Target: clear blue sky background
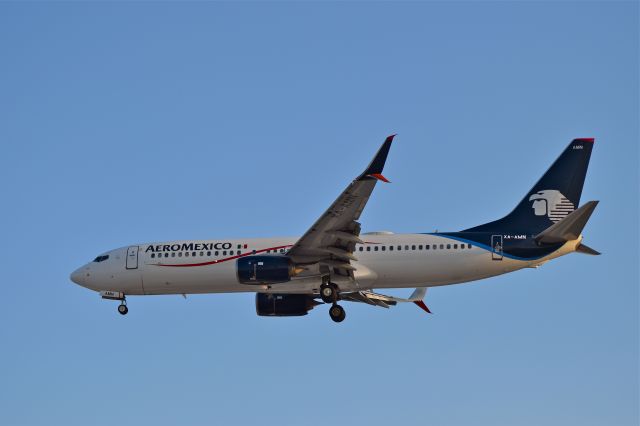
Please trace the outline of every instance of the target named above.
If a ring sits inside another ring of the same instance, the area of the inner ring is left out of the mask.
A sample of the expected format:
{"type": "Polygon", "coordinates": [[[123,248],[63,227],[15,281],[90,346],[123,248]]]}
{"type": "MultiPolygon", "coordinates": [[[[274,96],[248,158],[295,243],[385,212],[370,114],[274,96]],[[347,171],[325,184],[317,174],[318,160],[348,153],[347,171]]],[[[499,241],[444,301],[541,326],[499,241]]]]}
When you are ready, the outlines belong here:
{"type": "Polygon", "coordinates": [[[0,425],[264,424],[609,425],[638,425],[638,93],[638,4],[609,2],[337,3],[69,3],[0,3],[0,180],[2,187],[2,308],[0,312],[0,425]],[[362,217],[363,229],[411,232],[461,229],[493,219],[509,211],[574,136],[597,138],[582,200],[602,200],[586,230],[586,243],[605,253],[599,257],[571,255],[543,266],[476,283],[432,289],[426,299],[435,314],[428,317],[412,305],[386,310],[349,304],[347,321],[334,325],[322,307],[301,318],[258,318],[252,294],[131,298],[128,317],[117,315],[116,304],[68,281],[69,272],[103,251],[131,243],[186,238],[218,238],[301,234],[369,160],[386,135],[399,133],[384,173],[394,182],[377,188],[362,217]]]}

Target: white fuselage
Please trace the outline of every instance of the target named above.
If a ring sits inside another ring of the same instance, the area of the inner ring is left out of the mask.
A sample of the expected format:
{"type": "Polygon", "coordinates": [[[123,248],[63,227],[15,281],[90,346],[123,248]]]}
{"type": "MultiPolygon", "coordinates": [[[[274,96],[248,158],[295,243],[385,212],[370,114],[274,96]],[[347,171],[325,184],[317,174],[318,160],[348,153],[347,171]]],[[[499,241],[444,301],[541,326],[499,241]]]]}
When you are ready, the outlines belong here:
{"type": "MultiPolygon", "coordinates": [[[[316,292],[321,283],[321,276],[312,270],[303,272],[287,283],[268,285],[258,284],[241,284],[237,279],[236,259],[255,254],[284,254],[299,238],[276,238],[184,241],[134,245],[110,251],[80,268],[71,275],[74,281],[92,290],[121,292],[127,295],[190,294],[233,292],[292,293],[316,292]]],[[[357,244],[354,254],[358,260],[351,263],[355,268],[353,280],[339,277],[333,279],[342,291],[365,290],[379,288],[431,287],[473,281],[529,267],[534,267],[575,250],[582,237],[569,242],[545,257],[533,260],[523,260],[505,255],[497,256],[489,249],[438,235],[424,234],[366,234],[362,236],[364,244],[357,244]]]]}

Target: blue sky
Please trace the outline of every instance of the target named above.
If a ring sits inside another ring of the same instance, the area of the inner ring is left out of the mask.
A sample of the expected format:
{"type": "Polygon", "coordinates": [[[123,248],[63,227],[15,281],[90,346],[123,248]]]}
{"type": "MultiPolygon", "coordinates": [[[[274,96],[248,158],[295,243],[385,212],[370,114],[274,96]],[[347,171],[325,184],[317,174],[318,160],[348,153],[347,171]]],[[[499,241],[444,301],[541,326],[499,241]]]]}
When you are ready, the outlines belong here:
{"type": "Polygon", "coordinates": [[[213,3],[0,3],[0,179],[3,196],[2,223],[3,307],[0,311],[0,425],[203,424],[413,424],[421,422],[443,425],[638,424],[638,270],[639,10],[637,2],[213,3]],[[321,307],[302,318],[257,318],[251,294],[131,298],[128,317],[117,315],[115,304],[69,282],[68,273],[104,250],[148,240],[300,235],[363,168],[386,135],[398,133],[384,173],[393,184],[378,186],[362,217],[363,229],[405,232],[455,231],[491,220],[508,213],[574,136],[597,138],[582,200],[602,200],[586,229],[585,243],[605,253],[597,258],[573,254],[544,266],[476,283],[432,289],[426,300],[435,314],[428,317],[411,305],[389,310],[349,305],[347,321],[336,326],[321,307]]]}

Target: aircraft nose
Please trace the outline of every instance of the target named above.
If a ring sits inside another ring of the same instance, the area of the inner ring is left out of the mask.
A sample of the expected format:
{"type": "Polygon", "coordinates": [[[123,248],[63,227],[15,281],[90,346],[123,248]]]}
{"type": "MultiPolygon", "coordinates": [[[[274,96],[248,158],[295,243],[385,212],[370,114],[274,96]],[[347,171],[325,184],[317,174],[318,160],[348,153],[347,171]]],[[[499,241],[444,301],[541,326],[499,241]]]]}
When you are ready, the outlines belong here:
{"type": "Polygon", "coordinates": [[[73,282],[79,285],[84,285],[84,274],[82,268],[79,268],[75,270],[75,271],[71,273],[70,278],[73,282]]]}

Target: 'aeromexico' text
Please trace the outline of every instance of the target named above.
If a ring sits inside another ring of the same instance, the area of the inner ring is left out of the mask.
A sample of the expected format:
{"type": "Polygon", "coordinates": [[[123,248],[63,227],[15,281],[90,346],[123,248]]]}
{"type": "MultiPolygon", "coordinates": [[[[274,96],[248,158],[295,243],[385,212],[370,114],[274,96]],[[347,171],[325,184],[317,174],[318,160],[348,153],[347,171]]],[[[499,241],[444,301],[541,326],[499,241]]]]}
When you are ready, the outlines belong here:
{"type": "Polygon", "coordinates": [[[146,252],[159,252],[182,251],[189,251],[212,250],[224,250],[232,248],[232,244],[228,242],[223,243],[217,242],[219,243],[189,243],[175,244],[153,245],[149,245],[145,251],[146,252]]]}

